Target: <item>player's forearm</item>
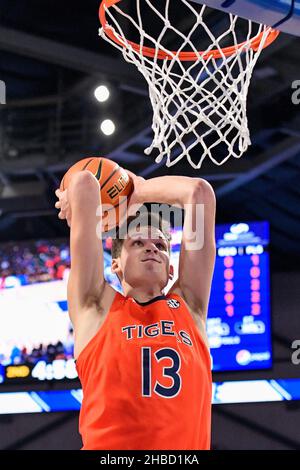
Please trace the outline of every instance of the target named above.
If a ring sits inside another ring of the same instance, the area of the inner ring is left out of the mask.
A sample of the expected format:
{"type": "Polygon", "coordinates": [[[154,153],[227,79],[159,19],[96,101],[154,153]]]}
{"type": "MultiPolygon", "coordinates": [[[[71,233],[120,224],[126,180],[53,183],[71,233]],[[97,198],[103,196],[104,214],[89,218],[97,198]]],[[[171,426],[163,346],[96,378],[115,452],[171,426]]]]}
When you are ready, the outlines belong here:
{"type": "Polygon", "coordinates": [[[72,227],[74,230],[74,221],[77,225],[82,226],[83,230],[86,223],[92,223],[96,226],[99,218],[96,213],[98,208],[101,203],[101,200],[99,188],[99,183],[90,171],[83,171],[74,175],[71,180],[68,189],[68,198],[72,214],[72,227]],[[77,221],[81,221],[78,225],[77,221]]]}
{"type": "Polygon", "coordinates": [[[198,178],[194,178],[182,176],[169,175],[167,176],[157,177],[145,181],[141,186],[139,190],[139,199],[141,203],[153,202],[164,203],[183,208],[185,204],[192,202],[191,200],[195,192],[200,193],[205,191],[205,187],[209,184],[205,180],[198,178]]]}

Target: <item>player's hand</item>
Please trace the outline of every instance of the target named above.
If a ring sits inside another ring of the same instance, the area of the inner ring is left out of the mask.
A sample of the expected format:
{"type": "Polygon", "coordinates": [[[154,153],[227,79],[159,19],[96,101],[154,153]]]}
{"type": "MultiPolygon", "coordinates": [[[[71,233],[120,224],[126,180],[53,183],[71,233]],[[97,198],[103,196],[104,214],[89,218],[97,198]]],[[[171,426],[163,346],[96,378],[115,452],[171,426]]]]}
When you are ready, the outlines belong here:
{"type": "Polygon", "coordinates": [[[55,192],[56,195],[59,200],[55,203],[55,207],[61,211],[58,214],[58,218],[62,220],[66,220],[69,227],[71,227],[71,219],[72,215],[71,212],[71,208],[68,200],[67,189],[63,191],[59,190],[58,188],[55,192]]]}
{"type": "Polygon", "coordinates": [[[139,208],[144,202],[141,197],[141,188],[145,181],[146,180],[142,177],[136,175],[127,169],[126,171],[133,181],[134,189],[129,199],[127,210],[127,212],[128,216],[135,215],[136,215],[136,213],[139,208]]]}

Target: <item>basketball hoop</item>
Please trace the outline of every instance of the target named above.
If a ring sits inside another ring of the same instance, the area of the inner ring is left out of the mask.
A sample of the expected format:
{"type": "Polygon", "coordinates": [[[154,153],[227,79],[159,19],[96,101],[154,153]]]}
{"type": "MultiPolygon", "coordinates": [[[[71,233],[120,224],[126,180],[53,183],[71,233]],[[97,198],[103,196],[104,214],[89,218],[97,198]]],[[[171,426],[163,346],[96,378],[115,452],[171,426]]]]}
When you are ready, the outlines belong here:
{"type": "Polygon", "coordinates": [[[99,16],[102,27],[98,32],[102,37],[121,51],[126,61],[135,64],[148,82],[150,98],[153,109],[153,126],[154,138],[150,147],[144,150],[149,155],[155,147],[160,152],[155,161],[159,163],[166,157],[166,166],[172,166],[185,157],[194,168],[200,168],[206,155],[217,165],[223,164],[232,156],[239,159],[251,144],[247,118],[247,96],[252,72],[261,52],[277,38],[280,32],[268,26],[255,23],[249,20],[242,20],[238,16],[224,13],[229,22],[229,27],[217,35],[213,33],[214,26],[208,26],[206,5],[197,5],[197,10],[188,0],[176,0],[178,7],[185,8],[186,14],[193,18],[193,23],[189,30],[182,33],[176,26],[170,12],[170,0],[159,1],[160,9],[154,7],[155,0],[136,0],[136,19],[116,6],[122,0],[102,0],[99,11],[99,16]],[[146,7],[162,26],[156,38],[146,31],[143,22],[143,11],[146,7]],[[140,42],[133,42],[125,37],[121,24],[125,19],[138,35],[140,42]],[[177,50],[170,50],[165,44],[168,33],[180,43],[177,50]],[[201,156],[195,161],[190,152],[197,144],[202,146],[201,156]],[[239,40],[241,21],[247,26],[243,41],[239,40]],[[195,42],[199,39],[208,43],[201,51],[195,42]],[[149,47],[146,42],[156,47],[149,47]],[[230,40],[232,45],[226,45],[230,40]]]}

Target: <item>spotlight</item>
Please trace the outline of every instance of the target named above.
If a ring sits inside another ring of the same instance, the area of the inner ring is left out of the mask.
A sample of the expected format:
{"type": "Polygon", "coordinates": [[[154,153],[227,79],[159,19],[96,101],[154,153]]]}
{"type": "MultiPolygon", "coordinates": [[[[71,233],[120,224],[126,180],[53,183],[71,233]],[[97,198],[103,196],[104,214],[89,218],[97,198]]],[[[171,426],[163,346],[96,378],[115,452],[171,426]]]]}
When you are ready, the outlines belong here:
{"type": "Polygon", "coordinates": [[[115,130],[115,125],[113,121],[109,119],[107,119],[101,122],[100,128],[103,133],[104,134],[108,136],[113,134],[115,130]]]}
{"type": "Polygon", "coordinates": [[[99,102],[103,102],[107,101],[110,95],[109,89],[106,86],[102,85],[96,88],[94,92],[95,97],[99,102]]]}

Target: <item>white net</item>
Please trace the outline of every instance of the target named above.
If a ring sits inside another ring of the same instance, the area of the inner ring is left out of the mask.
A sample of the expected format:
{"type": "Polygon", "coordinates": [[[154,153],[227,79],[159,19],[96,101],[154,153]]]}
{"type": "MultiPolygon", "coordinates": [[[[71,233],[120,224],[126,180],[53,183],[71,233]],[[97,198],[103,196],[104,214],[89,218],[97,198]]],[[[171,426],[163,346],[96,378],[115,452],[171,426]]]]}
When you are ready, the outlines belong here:
{"type": "Polygon", "coordinates": [[[177,15],[172,19],[170,3],[174,9],[174,0],[160,0],[159,5],[155,8],[155,0],[135,0],[135,11],[130,14],[114,4],[116,0],[109,0],[109,7],[105,6],[107,0],[102,3],[106,15],[98,34],[121,51],[126,61],[135,65],[145,78],[148,84],[153,113],[152,127],[154,134],[153,143],[144,151],[148,156],[155,148],[158,153],[155,160],[158,164],[164,159],[167,166],[171,166],[184,158],[196,169],[200,168],[204,159],[208,156],[216,165],[221,165],[231,157],[240,158],[251,143],[248,126],[247,113],[247,96],[253,69],[263,48],[275,39],[277,32],[268,27],[244,19],[238,28],[239,17],[229,14],[225,14],[227,22],[224,29],[224,21],[220,32],[220,25],[209,25],[209,9],[204,5],[196,5],[186,0],[176,0],[177,15]],[[177,28],[179,7],[183,20],[184,32],[177,28]],[[124,30],[128,33],[129,26],[132,39],[133,32],[137,38],[136,44],[126,37],[124,30]],[[177,46],[176,52],[169,47],[168,41],[177,46]],[[153,26],[154,35],[149,33],[149,21],[153,26]],[[155,17],[150,19],[149,11],[155,17]]]}

